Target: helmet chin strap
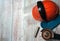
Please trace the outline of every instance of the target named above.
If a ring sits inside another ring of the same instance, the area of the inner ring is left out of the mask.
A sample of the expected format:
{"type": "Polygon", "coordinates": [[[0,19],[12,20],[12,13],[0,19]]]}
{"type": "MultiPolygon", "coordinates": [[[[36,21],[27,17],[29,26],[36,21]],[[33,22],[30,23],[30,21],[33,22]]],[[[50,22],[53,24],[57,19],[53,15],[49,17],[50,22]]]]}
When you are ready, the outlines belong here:
{"type": "Polygon", "coordinates": [[[46,12],[43,4],[42,1],[38,1],[37,4],[39,13],[40,13],[41,18],[45,21],[46,21],[46,12]]]}

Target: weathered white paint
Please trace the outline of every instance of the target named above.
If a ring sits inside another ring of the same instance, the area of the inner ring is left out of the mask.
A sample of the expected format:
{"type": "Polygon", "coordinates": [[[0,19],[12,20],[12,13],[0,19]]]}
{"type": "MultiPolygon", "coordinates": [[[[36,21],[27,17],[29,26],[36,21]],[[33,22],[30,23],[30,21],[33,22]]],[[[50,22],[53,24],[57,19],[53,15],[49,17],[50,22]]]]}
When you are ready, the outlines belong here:
{"type": "Polygon", "coordinates": [[[12,27],[12,13],[11,9],[12,11],[11,4],[12,6],[11,1],[12,0],[0,0],[0,41],[11,41],[12,39],[12,35],[11,37],[12,33],[11,35],[12,29],[11,30],[12,27]]]}
{"type": "MultiPolygon", "coordinates": [[[[0,1],[0,41],[45,41],[41,36],[41,32],[40,32],[42,29],[40,25],[40,22],[33,19],[32,14],[32,7],[37,4],[35,3],[40,0],[1,0],[0,1]],[[34,37],[36,33],[38,27],[40,27],[40,30],[38,35],[37,38],[34,37]]],[[[56,33],[59,33],[60,32],[60,28],[59,30],[60,26],[59,26],[55,29],[56,33]]],[[[57,3],[60,8],[60,0],[52,0],[57,3]]],[[[52,41],[58,41],[56,40],[49,40],[52,41]]],[[[41,0],[42,1],[44,0],[41,0]]]]}

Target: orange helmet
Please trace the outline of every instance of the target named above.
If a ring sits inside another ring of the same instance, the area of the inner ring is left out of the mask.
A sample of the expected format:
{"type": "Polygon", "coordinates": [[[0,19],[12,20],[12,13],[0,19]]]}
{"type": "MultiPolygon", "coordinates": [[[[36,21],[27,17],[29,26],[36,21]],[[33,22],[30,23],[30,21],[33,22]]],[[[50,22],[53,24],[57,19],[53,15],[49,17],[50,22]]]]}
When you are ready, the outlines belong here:
{"type": "Polygon", "coordinates": [[[32,14],[34,19],[40,21],[49,21],[53,19],[56,19],[54,18],[58,15],[58,11],[59,11],[58,7],[54,2],[50,1],[38,1],[36,6],[34,6],[32,10],[32,14]]]}

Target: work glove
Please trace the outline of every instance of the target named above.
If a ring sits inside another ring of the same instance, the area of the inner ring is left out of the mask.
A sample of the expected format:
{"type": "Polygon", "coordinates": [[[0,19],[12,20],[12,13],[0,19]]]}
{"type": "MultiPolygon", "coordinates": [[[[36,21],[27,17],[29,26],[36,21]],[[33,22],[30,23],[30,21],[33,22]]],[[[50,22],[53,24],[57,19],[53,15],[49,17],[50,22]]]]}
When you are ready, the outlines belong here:
{"type": "Polygon", "coordinates": [[[52,29],[56,28],[56,26],[60,24],[60,15],[58,15],[54,20],[48,21],[44,21],[40,23],[42,24],[40,24],[43,29],[47,29],[54,30],[52,29]]]}

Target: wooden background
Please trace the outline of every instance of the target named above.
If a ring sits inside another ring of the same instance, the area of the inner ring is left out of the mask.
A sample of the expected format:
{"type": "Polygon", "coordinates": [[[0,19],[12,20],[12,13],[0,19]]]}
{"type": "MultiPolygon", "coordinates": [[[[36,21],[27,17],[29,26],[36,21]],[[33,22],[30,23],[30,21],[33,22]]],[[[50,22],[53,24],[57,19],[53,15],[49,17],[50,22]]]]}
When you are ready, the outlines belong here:
{"type": "MultiPolygon", "coordinates": [[[[32,12],[32,7],[37,4],[35,3],[39,0],[0,0],[0,41],[45,41],[41,36],[41,32],[40,32],[42,29],[40,25],[40,22],[37,21],[33,19],[32,14],[31,10],[32,12]],[[37,38],[34,37],[38,27],[40,27],[40,30],[38,35],[37,38]]],[[[56,33],[59,33],[60,31],[60,26],[59,26],[55,29],[56,33]]],[[[58,0],[52,0],[57,3],[60,8],[60,1],[58,0]]],[[[57,40],[49,40],[52,41],[59,41],[57,40]]],[[[40,0],[42,1],[44,0],[40,0]]]]}

